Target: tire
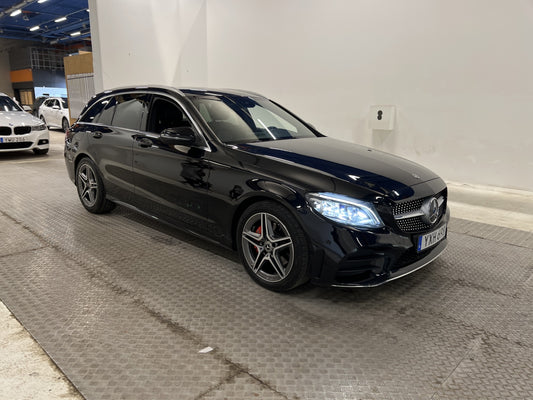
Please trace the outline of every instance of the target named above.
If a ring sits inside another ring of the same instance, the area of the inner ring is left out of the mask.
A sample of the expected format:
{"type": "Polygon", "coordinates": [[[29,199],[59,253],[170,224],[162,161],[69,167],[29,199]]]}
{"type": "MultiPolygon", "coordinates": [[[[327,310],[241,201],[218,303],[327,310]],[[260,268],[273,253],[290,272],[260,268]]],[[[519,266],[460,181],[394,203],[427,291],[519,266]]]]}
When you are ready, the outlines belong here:
{"type": "Polygon", "coordinates": [[[63,118],[62,121],[62,128],[65,133],[66,133],[70,125],[67,119],[65,118],[63,118]]]}
{"type": "Polygon", "coordinates": [[[35,155],[42,155],[47,154],[49,150],[48,148],[44,149],[42,149],[34,148],[33,151],[35,155]]]}
{"type": "Polygon", "coordinates": [[[83,158],[79,163],[76,169],[76,183],[78,195],[82,204],[89,212],[97,214],[105,213],[111,211],[115,205],[114,203],[106,199],[105,194],[105,189],[100,175],[94,162],[88,158],[83,158]]]}
{"type": "Polygon", "coordinates": [[[237,230],[237,245],[241,261],[249,275],[260,285],[270,290],[282,292],[290,290],[304,283],[309,280],[310,246],[309,242],[297,220],[284,206],[272,201],[262,201],[252,205],[244,212],[240,218],[237,230]]]}
{"type": "Polygon", "coordinates": [[[49,129],[49,126],[47,124],[45,119],[43,115],[40,116],[41,121],[45,124],[47,129],[49,129]]]}

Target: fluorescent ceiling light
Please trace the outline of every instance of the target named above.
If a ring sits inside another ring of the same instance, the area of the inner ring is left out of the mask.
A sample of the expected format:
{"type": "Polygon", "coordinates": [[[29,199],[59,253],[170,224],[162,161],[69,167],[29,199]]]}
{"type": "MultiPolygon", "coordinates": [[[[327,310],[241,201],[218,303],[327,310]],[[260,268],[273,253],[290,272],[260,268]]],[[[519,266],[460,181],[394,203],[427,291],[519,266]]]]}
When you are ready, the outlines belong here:
{"type": "Polygon", "coordinates": [[[35,31],[41,28],[39,27],[41,26],[35,26],[31,28],[30,27],[30,31],[35,31]]]}
{"type": "Polygon", "coordinates": [[[14,11],[9,15],[12,17],[16,16],[22,13],[22,10],[20,9],[18,9],[14,11]]]}
{"type": "Polygon", "coordinates": [[[81,32],[79,31],[77,32],[73,32],[75,33],[70,34],[70,36],[76,36],[81,35],[81,32]]]}
{"type": "Polygon", "coordinates": [[[48,0],[38,0],[39,5],[41,3],[47,2],[46,1],[48,0]]]}
{"type": "Polygon", "coordinates": [[[53,22],[60,23],[58,22],[62,22],[68,19],[67,18],[67,17],[62,17],[57,19],[53,22]]]}

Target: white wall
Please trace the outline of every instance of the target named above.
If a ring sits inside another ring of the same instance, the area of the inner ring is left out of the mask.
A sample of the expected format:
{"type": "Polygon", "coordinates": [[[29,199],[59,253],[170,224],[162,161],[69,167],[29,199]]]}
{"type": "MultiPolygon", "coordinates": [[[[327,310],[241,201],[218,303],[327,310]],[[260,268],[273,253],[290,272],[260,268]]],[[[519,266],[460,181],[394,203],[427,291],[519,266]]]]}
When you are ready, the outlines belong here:
{"type": "Polygon", "coordinates": [[[182,86],[232,87],[258,91],[284,104],[328,135],[368,145],[403,156],[426,165],[447,180],[533,190],[533,143],[530,119],[533,114],[533,56],[530,43],[533,36],[533,3],[528,0],[365,0],[134,0],[90,0],[96,75],[102,74],[99,89],[129,84],[155,83],[182,86]],[[394,132],[373,131],[368,128],[368,108],[373,104],[397,106],[397,122],[394,132]]]}

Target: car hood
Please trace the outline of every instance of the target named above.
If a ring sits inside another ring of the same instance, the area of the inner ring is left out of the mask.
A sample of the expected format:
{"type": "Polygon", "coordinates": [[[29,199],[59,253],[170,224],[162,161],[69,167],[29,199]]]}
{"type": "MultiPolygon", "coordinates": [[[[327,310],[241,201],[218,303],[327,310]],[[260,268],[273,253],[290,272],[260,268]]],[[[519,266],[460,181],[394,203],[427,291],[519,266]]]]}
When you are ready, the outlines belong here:
{"type": "Polygon", "coordinates": [[[42,121],[27,112],[23,111],[4,111],[0,113],[0,125],[5,126],[24,126],[31,125],[29,126],[41,125],[42,121]]]}
{"type": "MultiPolygon", "coordinates": [[[[285,164],[290,164],[292,168],[299,167],[336,178],[365,189],[395,198],[401,198],[412,193],[410,187],[439,177],[435,173],[420,165],[400,157],[387,153],[355,144],[327,137],[310,138],[273,141],[243,144],[235,146],[241,151],[285,164]]],[[[278,171],[283,174],[282,170],[278,171]]]]}

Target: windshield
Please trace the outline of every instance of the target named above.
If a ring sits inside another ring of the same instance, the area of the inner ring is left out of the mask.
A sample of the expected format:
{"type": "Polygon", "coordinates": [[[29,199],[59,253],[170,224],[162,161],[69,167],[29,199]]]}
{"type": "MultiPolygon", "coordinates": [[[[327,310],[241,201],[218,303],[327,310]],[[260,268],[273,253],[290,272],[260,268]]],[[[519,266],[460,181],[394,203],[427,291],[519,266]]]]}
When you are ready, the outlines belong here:
{"type": "Polygon", "coordinates": [[[3,111],[8,111],[6,112],[13,111],[23,111],[23,109],[18,105],[12,99],[7,96],[0,96],[0,112],[3,111]]]}
{"type": "Polygon", "coordinates": [[[228,96],[204,95],[206,96],[191,96],[190,99],[209,126],[221,141],[228,144],[233,144],[311,137],[318,136],[294,116],[268,100],[258,97],[228,96]]]}

